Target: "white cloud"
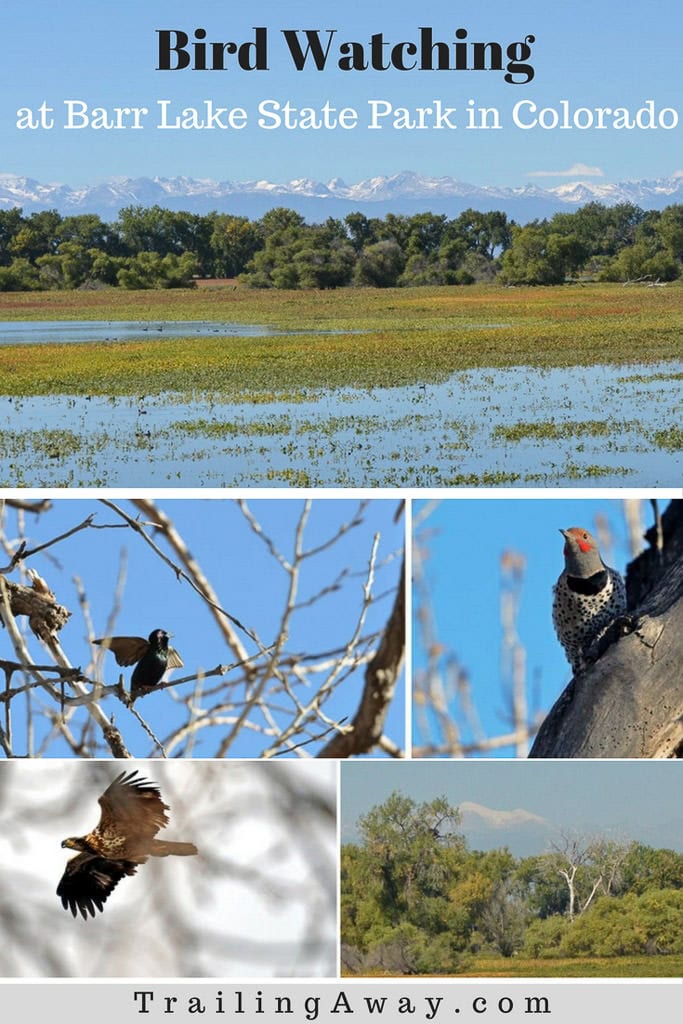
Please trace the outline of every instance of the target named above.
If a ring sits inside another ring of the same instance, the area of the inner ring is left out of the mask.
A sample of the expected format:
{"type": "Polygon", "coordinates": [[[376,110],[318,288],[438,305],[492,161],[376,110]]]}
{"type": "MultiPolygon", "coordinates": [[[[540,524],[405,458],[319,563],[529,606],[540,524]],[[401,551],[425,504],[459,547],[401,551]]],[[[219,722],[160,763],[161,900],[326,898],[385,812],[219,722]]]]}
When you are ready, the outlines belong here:
{"type": "Polygon", "coordinates": [[[604,177],[604,173],[602,169],[598,167],[592,167],[582,163],[576,163],[566,170],[550,171],[540,170],[528,172],[528,177],[604,177]]]}

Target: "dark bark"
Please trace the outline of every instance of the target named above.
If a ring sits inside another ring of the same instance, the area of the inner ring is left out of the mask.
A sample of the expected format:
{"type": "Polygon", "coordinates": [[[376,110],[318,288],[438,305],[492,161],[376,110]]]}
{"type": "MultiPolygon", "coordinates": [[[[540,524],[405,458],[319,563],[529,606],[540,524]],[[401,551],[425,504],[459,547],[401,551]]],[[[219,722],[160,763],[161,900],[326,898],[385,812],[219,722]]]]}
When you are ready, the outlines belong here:
{"type": "Polygon", "coordinates": [[[672,758],[683,757],[683,500],[671,501],[661,518],[645,535],[650,546],[628,566],[626,579],[630,615],[636,628],[612,644],[596,662],[574,677],[543,722],[529,756],[534,758],[567,757],[672,758]]]}
{"type": "Polygon", "coordinates": [[[401,577],[391,614],[376,653],[365,672],[365,683],[360,703],[351,726],[336,734],[319,754],[319,758],[344,758],[369,752],[380,742],[387,712],[394,693],[405,651],[405,564],[401,572],[401,577]]]}

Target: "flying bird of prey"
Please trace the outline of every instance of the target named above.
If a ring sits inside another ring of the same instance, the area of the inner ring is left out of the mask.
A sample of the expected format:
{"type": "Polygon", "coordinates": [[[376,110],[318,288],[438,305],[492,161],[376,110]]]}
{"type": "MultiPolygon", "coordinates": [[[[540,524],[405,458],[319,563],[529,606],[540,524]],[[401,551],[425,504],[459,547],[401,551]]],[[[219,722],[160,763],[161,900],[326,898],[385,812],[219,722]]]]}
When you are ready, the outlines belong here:
{"type": "Polygon", "coordinates": [[[136,665],[131,677],[130,695],[133,700],[150,692],[159,682],[167,669],[183,667],[182,659],[176,650],[169,645],[170,634],[161,629],[154,629],[146,640],[141,637],[129,636],[107,637],[94,640],[94,643],[111,650],[120,666],[136,665]]]}
{"type": "Polygon", "coordinates": [[[79,851],[77,855],[69,860],[57,889],[62,905],[76,917],[78,912],[87,920],[89,914],[94,918],[96,909],[102,912],[104,903],[122,878],[136,873],[138,866],[145,863],[149,857],[163,857],[171,855],[195,856],[199,852],[193,843],[164,841],[154,838],[159,830],[168,824],[167,805],[162,801],[159,789],[152,783],[140,777],[137,771],[119,774],[100,797],[101,814],[99,824],[87,836],[66,838],[60,846],[79,851]]]}

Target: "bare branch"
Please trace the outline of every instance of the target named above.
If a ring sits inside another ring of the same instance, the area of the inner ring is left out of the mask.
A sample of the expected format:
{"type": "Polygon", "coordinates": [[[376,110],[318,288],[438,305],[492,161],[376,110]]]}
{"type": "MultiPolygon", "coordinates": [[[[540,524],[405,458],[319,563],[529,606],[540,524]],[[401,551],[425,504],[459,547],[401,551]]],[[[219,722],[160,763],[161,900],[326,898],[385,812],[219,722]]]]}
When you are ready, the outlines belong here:
{"type": "Polygon", "coordinates": [[[405,650],[405,567],[404,563],[394,605],[379,647],[365,674],[365,684],[360,704],[349,729],[339,733],[326,745],[318,757],[344,757],[367,752],[380,742],[386,714],[396,686],[405,650]]]}

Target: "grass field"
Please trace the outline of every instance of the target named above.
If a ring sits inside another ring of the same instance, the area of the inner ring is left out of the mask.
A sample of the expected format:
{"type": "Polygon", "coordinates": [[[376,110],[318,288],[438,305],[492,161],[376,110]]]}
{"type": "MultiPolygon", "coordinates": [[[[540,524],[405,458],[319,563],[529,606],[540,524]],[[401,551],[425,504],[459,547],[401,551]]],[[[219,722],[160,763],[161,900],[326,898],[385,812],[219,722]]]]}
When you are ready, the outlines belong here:
{"type": "Polygon", "coordinates": [[[677,486],[683,474],[681,381],[683,377],[683,285],[657,288],[596,285],[519,289],[485,286],[462,288],[348,289],[326,292],[251,291],[228,282],[190,290],[125,292],[118,290],[0,294],[0,321],[203,321],[262,325],[295,333],[257,337],[231,334],[176,339],[153,330],[146,340],[0,345],[0,483],[9,486],[339,486],[573,486],[583,481],[595,486],[677,486]]]}
{"type": "Polygon", "coordinates": [[[683,955],[670,956],[658,956],[590,957],[554,959],[526,958],[478,958],[474,966],[468,970],[464,976],[471,977],[548,977],[598,978],[683,977],[683,955]]]}
{"type": "MultiPolygon", "coordinates": [[[[469,961],[466,970],[446,977],[463,978],[497,978],[508,977],[531,978],[683,978],[683,955],[664,956],[585,957],[569,958],[479,957],[469,961]]],[[[386,973],[372,973],[370,977],[399,977],[386,973]]],[[[444,975],[428,975],[432,977],[444,977],[444,975]]]]}

